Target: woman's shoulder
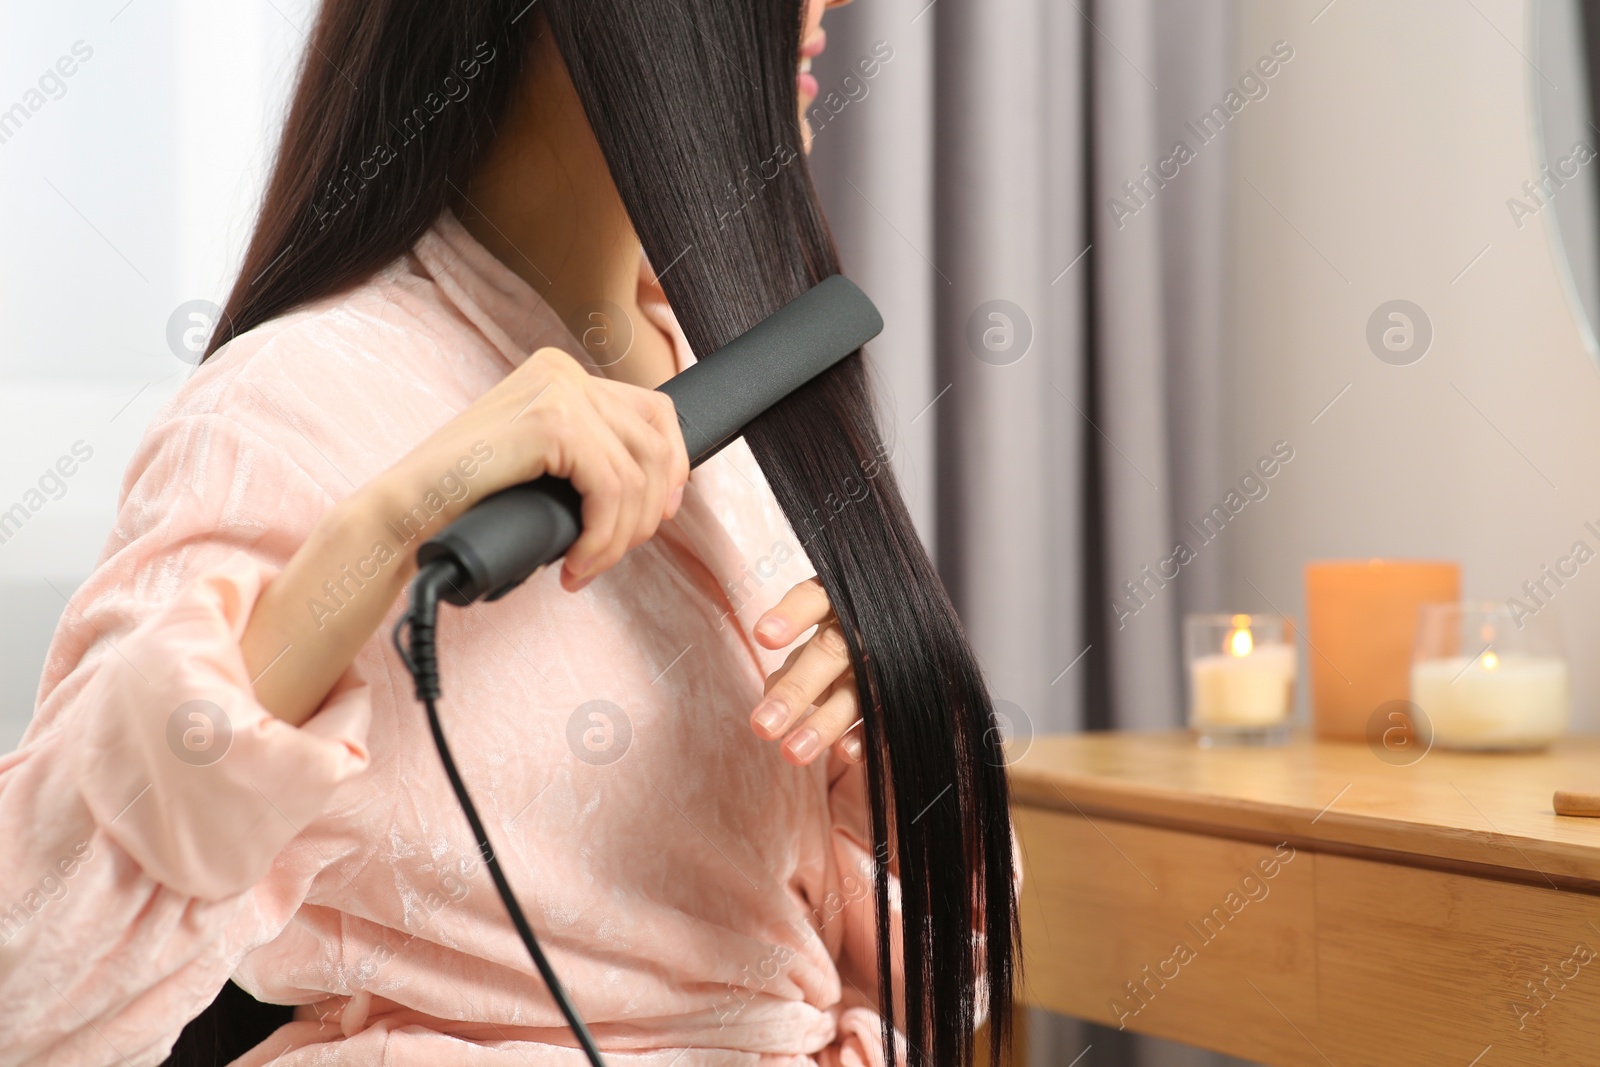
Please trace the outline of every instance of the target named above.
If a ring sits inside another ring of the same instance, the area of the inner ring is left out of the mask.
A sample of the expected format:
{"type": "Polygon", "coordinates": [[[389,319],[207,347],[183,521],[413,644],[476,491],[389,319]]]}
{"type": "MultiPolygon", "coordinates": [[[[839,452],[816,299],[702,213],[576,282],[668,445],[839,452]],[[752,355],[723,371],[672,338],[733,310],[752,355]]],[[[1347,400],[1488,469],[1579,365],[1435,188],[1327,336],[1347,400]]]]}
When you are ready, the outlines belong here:
{"type": "Polygon", "coordinates": [[[382,468],[500,378],[508,370],[497,351],[410,253],[352,288],[278,316],[231,339],[195,371],[148,425],[141,450],[157,448],[168,430],[186,420],[206,420],[251,435],[269,447],[280,448],[324,484],[349,488],[382,468]]]}
{"type": "Polygon", "coordinates": [[[489,361],[495,351],[409,253],[352,288],[270,319],[226,342],[175,395],[164,414],[173,417],[203,413],[236,414],[268,397],[292,405],[297,395],[349,397],[369,396],[373,387],[401,381],[425,390],[449,383],[458,372],[489,361]]]}

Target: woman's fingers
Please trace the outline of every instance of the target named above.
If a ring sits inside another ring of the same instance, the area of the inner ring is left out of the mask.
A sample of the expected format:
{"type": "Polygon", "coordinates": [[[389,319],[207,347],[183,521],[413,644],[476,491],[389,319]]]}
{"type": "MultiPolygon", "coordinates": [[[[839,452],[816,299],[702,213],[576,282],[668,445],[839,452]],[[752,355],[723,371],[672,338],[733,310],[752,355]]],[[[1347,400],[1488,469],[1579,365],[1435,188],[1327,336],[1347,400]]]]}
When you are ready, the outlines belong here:
{"type": "Polygon", "coordinates": [[[623,504],[622,480],[613,463],[598,458],[574,470],[570,480],[581,496],[582,532],[564,557],[562,568],[562,585],[575,593],[606,568],[619,525],[623,504]]]}
{"type": "Polygon", "coordinates": [[[774,607],[762,615],[755,627],[755,635],[762,645],[770,649],[782,648],[811,626],[819,624],[832,613],[830,601],[819,580],[814,577],[793,586],[774,607]]]}
{"type": "Polygon", "coordinates": [[[839,756],[847,762],[858,763],[864,758],[864,720],[858,717],[845,731],[834,747],[839,756]]]}
{"type": "Polygon", "coordinates": [[[617,468],[616,453],[623,451],[619,443],[606,441],[613,436],[603,430],[596,424],[574,420],[567,446],[574,457],[567,472],[554,468],[558,474],[564,473],[582,498],[582,530],[566,555],[563,565],[563,585],[574,592],[581,580],[603,570],[600,564],[614,539],[623,503],[623,483],[617,468]]]}
{"type": "MultiPolygon", "coordinates": [[[[608,465],[611,475],[596,470],[591,476],[601,489],[595,508],[597,526],[588,544],[575,544],[562,583],[574,592],[619,561],[626,552],[653,537],[663,518],[673,513],[681,499],[681,487],[688,474],[687,456],[669,398],[620,383],[603,383],[586,396],[597,417],[592,427],[594,439],[588,452],[597,466],[608,465]],[[607,493],[614,493],[614,502],[607,499],[607,493]]],[[[590,533],[589,496],[574,470],[573,485],[584,495],[584,535],[590,533]]]]}
{"type": "Polygon", "coordinates": [[[850,672],[847,646],[836,623],[828,623],[819,628],[816,634],[791,656],[788,662],[768,679],[765,698],[752,714],[752,725],[758,734],[770,740],[782,736],[840,677],[850,672]]]}
{"type": "Polygon", "coordinates": [[[572,471],[571,482],[583,497],[583,532],[568,554],[564,572],[573,578],[568,588],[575,591],[619,561],[630,546],[636,526],[645,479],[637,463],[611,429],[602,424],[594,427],[585,460],[572,471]]]}
{"type": "Polygon", "coordinates": [[[674,403],[668,395],[657,390],[643,390],[631,389],[627,394],[644,420],[657,432],[666,451],[666,484],[669,504],[665,517],[670,518],[675,514],[682,497],[682,489],[688,479],[690,470],[689,459],[674,403]]]}
{"type": "Polygon", "coordinates": [[[602,390],[599,405],[619,438],[645,476],[647,484],[638,513],[631,547],[648,540],[654,535],[661,520],[669,514],[669,498],[689,473],[687,459],[670,398],[652,391],[629,387],[622,391],[602,390]]]}
{"type": "Polygon", "coordinates": [[[765,698],[751,716],[755,733],[772,741],[782,737],[784,758],[797,765],[806,765],[832,745],[846,761],[859,762],[862,752],[859,706],[847,646],[820,581],[814,577],[791,588],[778,603],[758,620],[755,631],[759,643],[774,650],[790,643],[811,626],[819,627],[813,637],[791,652],[782,667],[768,678],[765,698]],[[817,709],[807,716],[806,709],[814,705],[817,709]]]}
{"type": "Polygon", "coordinates": [[[782,746],[785,758],[797,765],[807,765],[829,746],[841,740],[859,719],[857,698],[853,678],[847,676],[839,679],[814,713],[789,734],[782,746]]]}
{"type": "Polygon", "coordinates": [[[624,552],[652,537],[660,521],[666,500],[666,469],[668,458],[665,441],[651,425],[639,416],[635,406],[623,399],[602,392],[596,396],[596,405],[626,455],[623,473],[630,505],[619,522],[619,538],[623,543],[624,552]]]}

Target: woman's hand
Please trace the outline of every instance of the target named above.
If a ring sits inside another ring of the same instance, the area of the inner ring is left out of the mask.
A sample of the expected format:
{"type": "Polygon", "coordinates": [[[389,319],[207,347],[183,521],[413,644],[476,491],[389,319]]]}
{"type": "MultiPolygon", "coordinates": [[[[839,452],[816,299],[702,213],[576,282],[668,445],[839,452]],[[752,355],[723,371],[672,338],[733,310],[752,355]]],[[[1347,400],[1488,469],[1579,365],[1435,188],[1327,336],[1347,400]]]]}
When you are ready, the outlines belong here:
{"type": "Polygon", "coordinates": [[[617,562],[628,550],[650,539],[661,522],[676,514],[689,473],[688,457],[672,402],[665,394],[591,374],[568,353],[549,346],[535,351],[519,367],[382,475],[390,498],[409,502],[435,483],[458,459],[487,444],[495,456],[471,482],[471,493],[434,518],[440,529],[485,495],[548,474],[569,480],[582,497],[582,533],[563,558],[562,585],[574,593],[617,562]]]}
{"type": "Polygon", "coordinates": [[[582,497],[582,533],[564,558],[560,581],[575,592],[655,533],[678,510],[690,467],[672,401],[662,393],[592,375],[564,351],[544,347],[401,459],[331,508],[257,601],[240,643],[258,701],[278,717],[297,725],[311,716],[375,630],[415,570],[415,548],[486,495],[549,473],[568,479],[582,497]],[[372,575],[334,612],[318,615],[306,609],[354,560],[372,560],[375,543],[386,549],[372,575]]]}
{"type": "Polygon", "coordinates": [[[856,763],[862,758],[861,723],[854,677],[841,631],[821,582],[812,577],[789,590],[777,605],[763,615],[755,627],[756,638],[766,649],[782,649],[812,625],[819,627],[814,635],[790,654],[782,667],[767,678],[764,698],[752,714],[752,727],[759,736],[772,741],[784,737],[783,754],[792,764],[806,765],[831,744],[843,759],[856,763]],[[806,717],[806,710],[815,704],[816,710],[806,717]]]}

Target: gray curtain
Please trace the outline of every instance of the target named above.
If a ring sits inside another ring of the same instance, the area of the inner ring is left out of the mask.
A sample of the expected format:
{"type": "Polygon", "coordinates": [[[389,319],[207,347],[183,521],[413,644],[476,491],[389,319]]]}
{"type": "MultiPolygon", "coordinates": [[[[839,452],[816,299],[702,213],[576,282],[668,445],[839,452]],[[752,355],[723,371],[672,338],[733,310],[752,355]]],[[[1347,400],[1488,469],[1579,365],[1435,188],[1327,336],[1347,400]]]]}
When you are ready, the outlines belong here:
{"type": "MultiPolygon", "coordinates": [[[[872,349],[883,411],[908,499],[1016,735],[1100,728],[1156,729],[1181,723],[1177,624],[1184,610],[1217,607],[1225,560],[1204,553],[1163,587],[1143,571],[1169,556],[1182,521],[1203,515],[1226,478],[1220,468],[1224,416],[1222,247],[1229,176],[1226,133],[1200,146],[1170,182],[1146,179],[1197,119],[1233,82],[1230,8],[1223,0],[863,0],[828,16],[829,47],[816,66],[820,89],[812,164],[848,269],[880,303],[888,326],[872,349]],[[1127,181],[1146,183],[1142,202],[1128,196],[1127,181]],[[1143,583],[1138,598],[1125,598],[1126,582],[1143,583]],[[1113,196],[1136,210],[1113,210],[1113,196]]],[[[1031,1061],[1036,1065],[1217,1064],[1227,1059],[1036,1012],[1030,1022],[1031,1061]]]]}

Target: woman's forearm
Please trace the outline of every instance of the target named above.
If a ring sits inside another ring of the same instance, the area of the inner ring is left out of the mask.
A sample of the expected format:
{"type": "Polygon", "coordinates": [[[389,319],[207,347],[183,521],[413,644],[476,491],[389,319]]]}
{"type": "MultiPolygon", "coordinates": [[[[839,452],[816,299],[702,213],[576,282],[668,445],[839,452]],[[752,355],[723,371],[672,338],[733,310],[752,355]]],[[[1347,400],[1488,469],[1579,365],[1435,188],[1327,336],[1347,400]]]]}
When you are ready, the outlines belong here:
{"type": "Polygon", "coordinates": [[[432,516],[424,509],[406,509],[406,493],[394,490],[394,480],[378,480],[330,508],[257,602],[240,644],[257,700],[277,717],[297,725],[310,718],[368,640],[415,571],[415,548],[454,517],[455,509],[432,516]]]}

